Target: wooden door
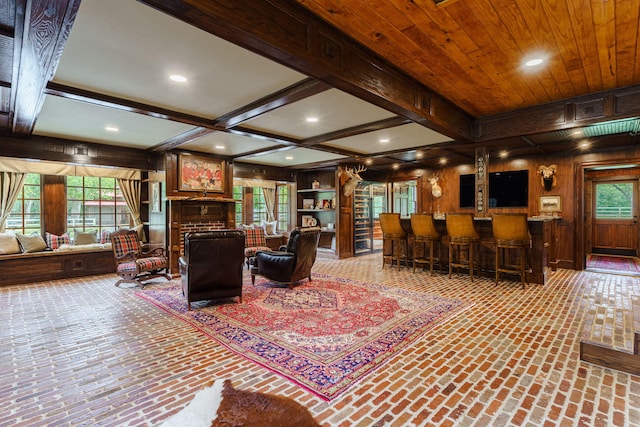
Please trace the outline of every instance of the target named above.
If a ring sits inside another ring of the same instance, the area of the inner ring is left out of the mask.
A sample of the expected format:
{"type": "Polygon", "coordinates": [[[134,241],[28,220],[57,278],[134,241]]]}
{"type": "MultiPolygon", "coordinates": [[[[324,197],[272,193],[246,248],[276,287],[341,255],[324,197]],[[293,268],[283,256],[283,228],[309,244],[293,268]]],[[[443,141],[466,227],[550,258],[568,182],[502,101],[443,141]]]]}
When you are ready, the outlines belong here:
{"type": "Polygon", "coordinates": [[[624,181],[597,181],[593,183],[592,190],[592,252],[638,256],[638,230],[637,193],[638,189],[637,180],[626,180],[624,181]]]}

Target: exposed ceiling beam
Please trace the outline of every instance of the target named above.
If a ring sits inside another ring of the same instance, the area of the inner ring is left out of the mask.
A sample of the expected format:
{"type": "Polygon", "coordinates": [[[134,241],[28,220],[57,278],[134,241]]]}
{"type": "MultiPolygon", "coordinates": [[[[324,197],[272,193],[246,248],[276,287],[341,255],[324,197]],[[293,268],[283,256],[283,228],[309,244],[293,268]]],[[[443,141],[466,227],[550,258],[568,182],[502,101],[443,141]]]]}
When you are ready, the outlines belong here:
{"type": "Polygon", "coordinates": [[[196,127],[173,137],[151,148],[151,151],[158,152],[167,151],[196,140],[201,138],[217,131],[210,129],[202,127],[196,127]]]}
{"type": "Polygon", "coordinates": [[[14,63],[11,90],[12,131],[16,134],[29,135],[33,129],[36,120],[42,108],[45,98],[44,89],[47,83],[54,75],[71,28],[76,16],[81,0],[17,0],[16,5],[16,21],[14,45],[14,63]]]}
{"type": "Polygon", "coordinates": [[[112,108],[124,111],[136,113],[156,118],[164,119],[191,125],[209,128],[215,130],[224,130],[224,128],[216,126],[214,120],[198,116],[183,113],[155,106],[121,98],[51,82],[47,86],[45,90],[46,94],[58,96],[65,98],[88,103],[99,106],[112,108]]]}
{"type": "Polygon", "coordinates": [[[253,0],[192,0],[186,1],[138,0],[178,19],[307,75],[327,83],[343,91],[458,140],[471,141],[473,134],[473,118],[449,101],[398,69],[383,58],[362,46],[297,3],[286,0],[257,1],[253,0]]]}
{"type": "Polygon", "coordinates": [[[476,129],[475,142],[482,142],[501,139],[574,128],[602,122],[640,116],[640,85],[582,96],[523,109],[516,110],[486,117],[476,120],[476,129]]]}
{"type": "Polygon", "coordinates": [[[260,115],[284,106],[331,89],[331,85],[309,78],[267,96],[220,117],[215,121],[217,125],[227,128],[233,127],[260,115]]]}
{"type": "Polygon", "coordinates": [[[316,145],[325,142],[353,136],[390,128],[410,123],[411,121],[403,117],[394,117],[390,118],[355,126],[316,136],[303,139],[302,144],[307,147],[316,145]]]}

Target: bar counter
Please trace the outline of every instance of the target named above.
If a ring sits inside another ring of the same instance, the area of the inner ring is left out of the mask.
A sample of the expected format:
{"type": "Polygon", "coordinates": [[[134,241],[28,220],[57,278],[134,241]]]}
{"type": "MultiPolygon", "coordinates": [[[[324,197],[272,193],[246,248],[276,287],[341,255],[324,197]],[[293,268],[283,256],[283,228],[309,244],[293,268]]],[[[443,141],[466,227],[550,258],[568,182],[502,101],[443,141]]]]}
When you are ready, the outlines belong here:
{"type": "MultiPolygon", "coordinates": [[[[540,216],[528,218],[528,227],[532,238],[531,257],[531,268],[532,272],[529,278],[530,283],[544,284],[548,273],[550,269],[555,270],[557,265],[556,256],[556,224],[560,217],[540,216]]],[[[475,217],[474,224],[481,238],[479,258],[479,274],[484,276],[495,277],[495,240],[493,236],[491,217],[475,217]]],[[[448,264],[448,240],[445,219],[434,219],[436,228],[442,236],[441,252],[444,264],[448,264]]],[[[410,218],[401,218],[402,225],[409,237],[410,255],[413,236],[411,228],[410,218]]]]}

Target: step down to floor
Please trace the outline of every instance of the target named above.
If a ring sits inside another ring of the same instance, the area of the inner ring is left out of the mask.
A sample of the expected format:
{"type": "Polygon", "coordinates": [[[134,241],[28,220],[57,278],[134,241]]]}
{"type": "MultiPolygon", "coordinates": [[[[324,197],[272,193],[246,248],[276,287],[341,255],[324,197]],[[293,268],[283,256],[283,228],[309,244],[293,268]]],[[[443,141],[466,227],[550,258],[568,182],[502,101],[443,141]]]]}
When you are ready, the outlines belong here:
{"type": "Polygon", "coordinates": [[[640,297],[632,296],[630,307],[613,308],[603,305],[594,306],[590,309],[585,321],[582,338],[580,344],[580,359],[587,362],[633,374],[640,375],[640,297]]]}

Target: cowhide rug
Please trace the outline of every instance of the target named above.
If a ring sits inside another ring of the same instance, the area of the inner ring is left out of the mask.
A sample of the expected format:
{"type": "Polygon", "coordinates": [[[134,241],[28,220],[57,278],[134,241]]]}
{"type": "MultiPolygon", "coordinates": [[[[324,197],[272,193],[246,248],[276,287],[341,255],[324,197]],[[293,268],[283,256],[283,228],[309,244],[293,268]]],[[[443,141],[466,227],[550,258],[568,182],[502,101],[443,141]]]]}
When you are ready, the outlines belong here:
{"type": "Polygon", "coordinates": [[[302,427],[320,427],[305,407],[289,398],[261,393],[244,391],[234,389],[230,380],[217,379],[196,393],[193,399],[183,410],[164,421],[161,427],[213,427],[234,426],[287,427],[291,426],[302,427]]]}

